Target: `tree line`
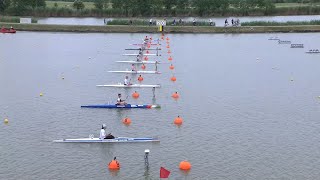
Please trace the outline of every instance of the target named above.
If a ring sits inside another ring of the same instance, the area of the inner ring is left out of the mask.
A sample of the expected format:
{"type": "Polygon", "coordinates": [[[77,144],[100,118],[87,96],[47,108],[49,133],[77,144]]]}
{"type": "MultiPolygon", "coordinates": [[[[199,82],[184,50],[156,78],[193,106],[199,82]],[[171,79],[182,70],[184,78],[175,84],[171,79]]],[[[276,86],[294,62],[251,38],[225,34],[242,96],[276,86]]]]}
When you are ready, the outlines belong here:
{"type": "MultiPolygon", "coordinates": [[[[275,3],[297,2],[312,3],[320,1],[318,0],[86,0],[58,0],[61,1],[73,2],[73,9],[58,6],[56,2],[54,7],[46,7],[46,0],[0,0],[0,14],[21,15],[50,16],[72,16],[76,15],[85,16],[105,16],[128,17],[151,16],[217,16],[232,15],[236,16],[257,15],[281,14],[280,10],[283,11],[290,11],[290,9],[284,9],[276,8],[275,3]],[[94,9],[87,9],[84,2],[94,2],[94,9]]],[[[292,8],[292,12],[298,14],[301,12],[304,14],[317,13],[320,9],[319,7],[311,8],[310,7],[297,9],[292,8]]],[[[57,0],[50,0],[53,1],[59,1],[57,0]]]]}

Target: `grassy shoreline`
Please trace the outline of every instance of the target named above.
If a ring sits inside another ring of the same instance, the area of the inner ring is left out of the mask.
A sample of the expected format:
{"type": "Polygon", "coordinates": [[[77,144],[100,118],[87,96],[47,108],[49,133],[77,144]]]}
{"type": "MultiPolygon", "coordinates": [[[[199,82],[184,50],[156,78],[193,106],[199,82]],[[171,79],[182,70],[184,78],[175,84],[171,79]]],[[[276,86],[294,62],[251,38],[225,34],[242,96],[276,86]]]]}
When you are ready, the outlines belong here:
{"type": "MultiPolygon", "coordinates": [[[[56,25],[34,24],[29,24],[7,23],[1,23],[0,21],[0,26],[8,27],[12,26],[18,31],[32,31],[55,32],[70,32],[93,33],[160,33],[157,26],[131,26],[121,25],[99,26],[71,25],[56,25]]],[[[219,27],[197,26],[175,26],[165,27],[165,33],[297,33],[316,32],[320,32],[320,25],[301,25],[297,26],[257,26],[235,27],[219,27]]]]}

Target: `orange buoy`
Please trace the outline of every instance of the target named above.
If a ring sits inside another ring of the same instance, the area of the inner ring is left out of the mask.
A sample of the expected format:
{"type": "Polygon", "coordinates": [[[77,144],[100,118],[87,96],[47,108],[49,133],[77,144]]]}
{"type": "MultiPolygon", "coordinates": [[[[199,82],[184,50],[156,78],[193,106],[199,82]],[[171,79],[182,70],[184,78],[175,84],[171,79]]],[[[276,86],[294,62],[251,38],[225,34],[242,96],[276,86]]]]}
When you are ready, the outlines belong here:
{"type": "Polygon", "coordinates": [[[173,70],[174,68],[175,67],[171,64],[169,67],[170,70],[173,70]]]}
{"type": "Polygon", "coordinates": [[[172,61],[173,59],[170,55],[168,59],[170,61],[172,61]]]}
{"type": "Polygon", "coordinates": [[[147,49],[146,54],[149,54],[149,51],[147,49]]]}
{"type": "Polygon", "coordinates": [[[144,59],[146,61],[149,59],[148,56],[145,56],[144,59]]]}
{"type": "Polygon", "coordinates": [[[168,45],[165,47],[169,49],[170,47],[170,45],[168,45]]]}
{"type": "Polygon", "coordinates": [[[131,119],[127,117],[125,118],[124,118],[122,122],[124,123],[122,124],[129,125],[131,124],[131,119]]]}
{"type": "Polygon", "coordinates": [[[172,76],[171,79],[171,81],[175,82],[177,80],[175,76],[172,76]]]}
{"type": "Polygon", "coordinates": [[[167,53],[170,54],[171,53],[170,48],[167,53]]]}
{"type": "Polygon", "coordinates": [[[145,70],[146,68],[146,67],[143,63],[141,66],[141,69],[145,70]]]}
{"type": "Polygon", "coordinates": [[[190,162],[186,161],[181,161],[183,162],[180,162],[179,168],[182,170],[190,170],[191,169],[191,165],[190,162]]]}
{"type": "Polygon", "coordinates": [[[136,99],[139,98],[140,95],[139,94],[136,90],[132,95],[132,97],[136,99]]]}
{"type": "Polygon", "coordinates": [[[138,77],[138,81],[142,82],[144,79],[141,75],[138,77]]]}
{"type": "Polygon", "coordinates": [[[151,48],[151,46],[152,45],[148,44],[147,48],[151,48]]]}
{"type": "Polygon", "coordinates": [[[168,36],[166,39],[168,42],[170,40],[168,36]]]}
{"type": "Polygon", "coordinates": [[[150,41],[151,40],[154,38],[150,37],[150,41]]]}
{"type": "Polygon", "coordinates": [[[181,125],[183,122],[183,120],[179,115],[176,119],[175,117],[174,124],[179,125],[181,125]]]}
{"type": "Polygon", "coordinates": [[[179,96],[178,92],[176,92],[172,94],[172,97],[176,99],[180,98],[179,97],[179,96]]]}
{"type": "Polygon", "coordinates": [[[119,170],[120,168],[120,164],[116,159],[116,157],[114,157],[114,161],[113,159],[108,165],[108,168],[111,170],[119,170]]]}
{"type": "Polygon", "coordinates": [[[164,40],[164,36],[161,36],[161,39],[164,40]]]}

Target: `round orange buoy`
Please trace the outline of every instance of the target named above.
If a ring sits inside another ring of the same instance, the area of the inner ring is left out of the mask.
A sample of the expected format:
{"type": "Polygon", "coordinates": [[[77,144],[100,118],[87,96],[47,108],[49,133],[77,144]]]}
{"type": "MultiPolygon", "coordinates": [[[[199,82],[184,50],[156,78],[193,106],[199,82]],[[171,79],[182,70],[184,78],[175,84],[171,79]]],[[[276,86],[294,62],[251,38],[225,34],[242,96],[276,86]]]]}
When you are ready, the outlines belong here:
{"type": "Polygon", "coordinates": [[[148,44],[147,48],[151,48],[151,46],[152,45],[148,44]]]}
{"type": "Polygon", "coordinates": [[[179,115],[176,119],[175,117],[174,124],[179,125],[181,125],[183,122],[183,120],[179,115]]]}
{"type": "Polygon", "coordinates": [[[166,39],[168,42],[170,40],[168,36],[166,39]]]}
{"type": "Polygon", "coordinates": [[[131,124],[131,119],[127,117],[125,118],[124,118],[122,122],[124,123],[122,124],[129,125],[131,124]]]}
{"type": "Polygon", "coordinates": [[[175,82],[177,80],[175,76],[172,76],[171,79],[171,81],[175,82]]]}
{"type": "Polygon", "coordinates": [[[140,96],[138,92],[135,91],[132,95],[132,97],[136,99],[140,97],[138,96],[140,96]]]}
{"type": "Polygon", "coordinates": [[[164,36],[161,36],[161,39],[164,40],[164,36]]]}
{"type": "Polygon", "coordinates": [[[171,47],[168,45],[165,47],[169,49],[171,47]]]}
{"type": "Polygon", "coordinates": [[[148,56],[145,56],[144,60],[147,61],[149,59],[148,56]]]}
{"type": "Polygon", "coordinates": [[[141,69],[145,70],[146,68],[146,67],[143,63],[141,66],[141,69]]]}
{"type": "Polygon", "coordinates": [[[144,79],[141,75],[138,77],[138,81],[142,82],[144,79]]]}
{"type": "Polygon", "coordinates": [[[180,98],[179,97],[179,96],[178,92],[176,92],[172,94],[172,97],[176,99],[180,98]]]}
{"type": "Polygon", "coordinates": [[[170,48],[167,53],[170,54],[171,53],[170,48]]]}
{"type": "Polygon", "coordinates": [[[174,60],[173,59],[171,56],[167,59],[170,61],[174,60]]]}
{"type": "Polygon", "coordinates": [[[119,170],[120,168],[120,164],[116,159],[116,157],[114,157],[114,161],[113,159],[108,165],[108,168],[111,170],[119,170]]]}
{"type": "Polygon", "coordinates": [[[169,67],[170,70],[173,70],[174,68],[175,67],[171,64],[169,67]]]}
{"type": "Polygon", "coordinates": [[[146,54],[149,54],[149,51],[147,49],[146,54]]]}
{"type": "Polygon", "coordinates": [[[191,164],[187,161],[184,161],[180,162],[179,168],[182,170],[190,170],[191,168],[191,164]]]}

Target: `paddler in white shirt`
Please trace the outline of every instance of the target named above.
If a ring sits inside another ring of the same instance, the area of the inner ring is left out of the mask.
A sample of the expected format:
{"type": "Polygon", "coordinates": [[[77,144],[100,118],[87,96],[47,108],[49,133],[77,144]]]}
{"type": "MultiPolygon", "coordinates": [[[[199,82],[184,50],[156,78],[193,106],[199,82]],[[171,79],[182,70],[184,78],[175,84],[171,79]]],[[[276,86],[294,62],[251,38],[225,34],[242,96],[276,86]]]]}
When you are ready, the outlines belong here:
{"type": "Polygon", "coordinates": [[[107,125],[103,124],[101,130],[100,129],[100,134],[99,138],[101,139],[105,139],[106,135],[105,128],[106,130],[106,126],[107,125]]]}
{"type": "Polygon", "coordinates": [[[128,76],[126,76],[124,81],[124,85],[130,85],[130,79],[129,81],[128,76]]]}

